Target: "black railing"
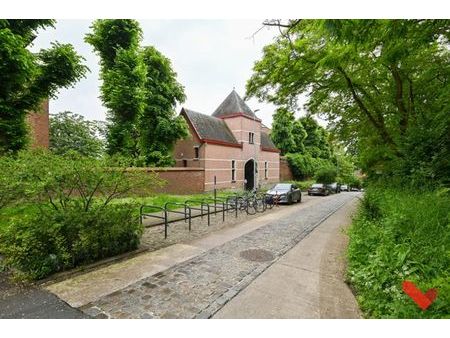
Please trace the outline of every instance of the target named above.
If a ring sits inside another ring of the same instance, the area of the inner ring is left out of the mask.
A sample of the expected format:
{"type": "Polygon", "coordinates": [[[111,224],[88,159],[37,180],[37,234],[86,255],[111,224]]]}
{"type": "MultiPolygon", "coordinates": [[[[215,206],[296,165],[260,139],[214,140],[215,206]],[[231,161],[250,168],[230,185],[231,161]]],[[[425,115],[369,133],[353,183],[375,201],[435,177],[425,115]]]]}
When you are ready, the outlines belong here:
{"type": "MultiPolygon", "coordinates": [[[[150,205],[142,205],[140,208],[140,223],[142,226],[143,222],[143,218],[155,218],[164,220],[164,226],[165,238],[167,238],[167,234],[168,222],[167,212],[166,208],[158,206],[150,205]],[[163,216],[154,215],[154,213],[144,213],[144,208],[151,209],[155,209],[160,211],[163,212],[163,216]]],[[[156,224],[152,226],[157,226],[161,224],[156,224]]]]}
{"type": "Polygon", "coordinates": [[[186,200],[184,204],[189,205],[192,210],[199,210],[201,218],[203,219],[204,215],[203,210],[204,205],[206,207],[206,211],[207,219],[208,226],[210,226],[210,206],[209,204],[202,201],[196,200],[186,200]],[[190,204],[194,204],[196,205],[200,204],[200,208],[194,207],[190,204]]]}
{"type": "Polygon", "coordinates": [[[202,217],[207,216],[207,222],[210,227],[210,215],[222,212],[222,221],[225,222],[225,216],[227,212],[234,212],[236,219],[238,216],[238,211],[246,211],[247,214],[254,214],[257,212],[264,212],[269,204],[269,208],[277,204],[278,196],[272,196],[269,201],[268,195],[264,194],[255,194],[254,192],[241,194],[235,193],[231,196],[210,198],[210,197],[199,199],[186,200],[184,203],[170,202],[165,203],[164,207],[152,205],[142,205],[140,208],[140,223],[142,226],[144,218],[154,218],[162,220],[162,223],[146,225],[146,227],[152,227],[164,224],[164,230],[165,238],[168,238],[168,229],[169,223],[179,221],[180,219],[169,220],[169,214],[172,213],[182,215],[185,222],[188,222],[189,230],[191,232],[192,218],[197,217],[202,217]],[[200,211],[200,214],[192,215],[192,210],[200,211]],[[173,210],[172,206],[181,207],[180,210],[173,210]],[[159,211],[162,215],[154,214],[159,211]],[[210,210],[214,207],[214,211],[210,210]]]}

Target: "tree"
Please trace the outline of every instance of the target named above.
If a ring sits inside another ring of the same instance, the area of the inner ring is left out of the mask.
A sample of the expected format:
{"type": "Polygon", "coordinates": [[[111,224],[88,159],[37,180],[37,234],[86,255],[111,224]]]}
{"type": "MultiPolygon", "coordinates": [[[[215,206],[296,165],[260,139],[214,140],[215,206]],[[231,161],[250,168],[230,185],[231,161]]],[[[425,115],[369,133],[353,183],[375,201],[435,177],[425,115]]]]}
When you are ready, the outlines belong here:
{"type": "Polygon", "coordinates": [[[38,30],[49,27],[54,27],[55,20],[12,20],[0,19],[0,26],[0,141],[0,154],[10,151],[15,152],[25,147],[28,141],[28,130],[26,122],[26,116],[31,111],[37,111],[43,99],[55,97],[59,89],[71,87],[84,76],[88,69],[83,63],[84,58],[78,55],[70,44],[53,43],[49,49],[42,49],[37,53],[32,53],[28,48],[36,36],[38,30]]]}
{"type": "Polygon", "coordinates": [[[298,119],[293,123],[292,132],[295,146],[294,147],[293,152],[301,153],[305,153],[305,149],[304,142],[308,135],[300,119],[298,119]]]}
{"type": "Polygon", "coordinates": [[[140,153],[145,159],[145,163],[157,166],[164,166],[171,165],[173,161],[172,156],[172,151],[174,144],[178,139],[188,136],[187,126],[184,119],[180,116],[176,116],[175,111],[177,103],[182,103],[185,99],[185,95],[183,86],[177,82],[176,75],[171,66],[171,61],[153,47],[143,47],[142,54],[143,60],[146,67],[147,76],[145,86],[145,108],[139,120],[140,146],[140,153]]]}
{"type": "Polygon", "coordinates": [[[450,50],[450,20],[295,20],[283,25],[281,34],[274,43],[265,47],[263,58],[254,65],[254,73],[247,85],[247,95],[295,109],[300,94],[309,94],[307,105],[308,111],[325,116],[335,132],[351,151],[358,154],[362,166],[369,173],[379,172],[386,175],[397,174],[409,176],[417,175],[425,179],[449,181],[450,163],[443,158],[448,158],[450,146],[450,129],[448,109],[450,105],[450,50]]]}
{"type": "Polygon", "coordinates": [[[295,151],[295,141],[293,133],[295,117],[291,112],[284,108],[278,108],[273,116],[272,130],[270,135],[272,140],[277,147],[281,152],[282,155],[291,152],[295,151]]]}
{"type": "Polygon", "coordinates": [[[166,166],[173,163],[171,152],[176,141],[181,138],[187,136],[187,126],[183,118],[174,116],[177,103],[185,102],[184,88],[176,81],[176,75],[171,66],[170,60],[163,55],[153,47],[141,47],[142,32],[136,20],[117,20],[96,20],[92,26],[92,33],[86,35],[86,41],[92,45],[101,58],[101,78],[103,82],[101,87],[102,99],[108,110],[108,121],[107,146],[109,154],[119,153],[133,159],[133,165],[147,165],[166,166]]]}
{"type": "Polygon", "coordinates": [[[108,111],[107,150],[109,154],[119,153],[136,159],[139,155],[138,143],[139,135],[135,124],[145,108],[145,91],[146,69],[139,51],[139,44],[142,38],[142,30],[136,20],[112,19],[110,20],[96,20],[91,27],[93,32],[86,35],[85,41],[92,45],[100,58],[101,71],[100,75],[102,82],[101,89],[101,98],[108,111]]]}
{"type": "Polygon", "coordinates": [[[327,131],[323,127],[319,125],[315,119],[310,116],[306,116],[299,119],[303,127],[306,132],[306,136],[303,142],[306,151],[314,157],[329,159],[332,157],[332,151],[330,141],[329,142],[327,131]]]}
{"type": "Polygon", "coordinates": [[[104,153],[104,140],[100,137],[102,133],[102,123],[99,121],[91,121],[85,120],[83,116],[67,111],[50,116],[50,149],[54,154],[63,155],[71,151],[75,151],[84,156],[98,158],[104,153]]]}
{"type": "Polygon", "coordinates": [[[335,168],[330,167],[326,167],[318,170],[315,176],[316,181],[325,184],[330,184],[336,182],[337,174],[337,172],[335,168]]]}

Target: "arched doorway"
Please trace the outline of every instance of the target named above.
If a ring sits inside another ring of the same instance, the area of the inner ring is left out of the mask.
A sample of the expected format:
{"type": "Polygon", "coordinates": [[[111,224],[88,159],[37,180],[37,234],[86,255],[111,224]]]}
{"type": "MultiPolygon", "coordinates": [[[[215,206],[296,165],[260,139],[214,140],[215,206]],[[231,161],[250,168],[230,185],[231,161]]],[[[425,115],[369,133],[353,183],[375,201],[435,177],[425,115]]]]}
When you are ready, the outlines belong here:
{"type": "Polygon", "coordinates": [[[246,190],[250,190],[254,189],[255,183],[255,162],[252,158],[245,163],[244,172],[245,184],[245,188],[246,190]]]}

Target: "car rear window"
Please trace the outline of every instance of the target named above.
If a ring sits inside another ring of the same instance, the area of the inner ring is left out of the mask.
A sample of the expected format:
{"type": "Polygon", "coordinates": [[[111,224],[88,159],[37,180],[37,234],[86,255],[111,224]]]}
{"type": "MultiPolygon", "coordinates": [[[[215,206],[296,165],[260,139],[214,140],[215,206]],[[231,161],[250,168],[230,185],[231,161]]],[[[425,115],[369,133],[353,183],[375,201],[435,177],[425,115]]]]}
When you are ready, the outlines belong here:
{"type": "Polygon", "coordinates": [[[291,184],[279,184],[275,185],[272,189],[273,190],[289,190],[291,188],[291,184]]]}
{"type": "Polygon", "coordinates": [[[323,186],[323,184],[314,184],[313,183],[312,188],[322,188],[323,186]]]}

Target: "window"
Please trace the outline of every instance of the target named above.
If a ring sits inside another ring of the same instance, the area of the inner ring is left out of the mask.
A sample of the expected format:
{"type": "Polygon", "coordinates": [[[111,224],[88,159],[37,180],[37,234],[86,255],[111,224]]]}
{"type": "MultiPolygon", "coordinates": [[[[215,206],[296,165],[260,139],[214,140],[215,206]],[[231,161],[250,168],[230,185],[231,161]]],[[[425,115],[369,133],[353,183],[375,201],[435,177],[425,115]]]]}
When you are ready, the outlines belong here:
{"type": "Polygon", "coordinates": [[[231,162],[231,180],[232,182],[236,182],[236,162],[237,161],[233,160],[231,162]]]}
{"type": "Polygon", "coordinates": [[[249,132],[249,144],[254,144],[254,134],[253,132],[249,132]]]}
{"type": "Polygon", "coordinates": [[[183,159],[183,167],[187,167],[187,160],[185,159],[183,159]]]}
{"type": "Polygon", "coordinates": [[[194,159],[199,159],[199,146],[194,146],[194,150],[195,154],[194,155],[194,159]]]}
{"type": "Polygon", "coordinates": [[[264,178],[267,179],[268,179],[268,162],[266,162],[268,161],[264,162],[264,178]]]}

